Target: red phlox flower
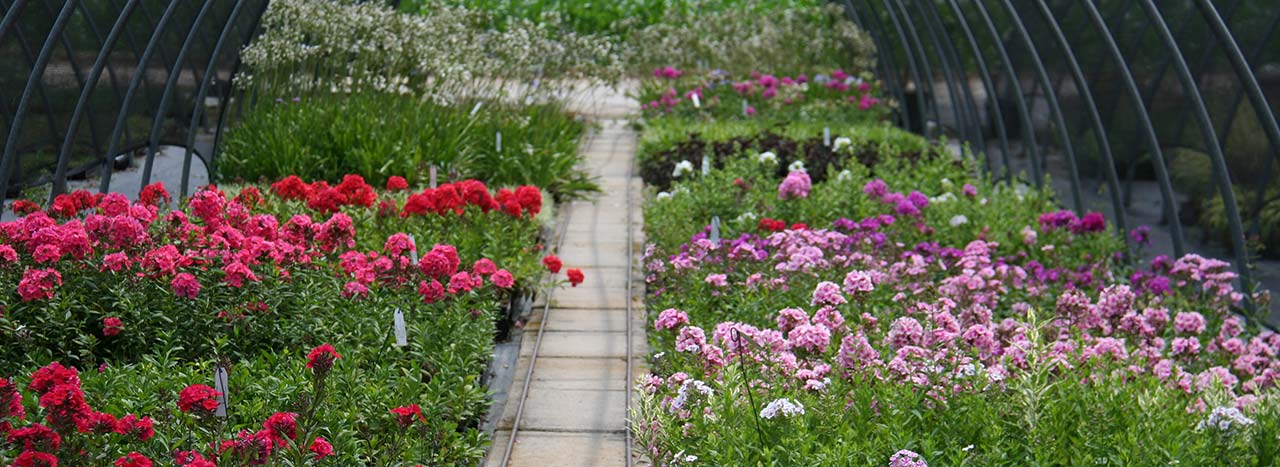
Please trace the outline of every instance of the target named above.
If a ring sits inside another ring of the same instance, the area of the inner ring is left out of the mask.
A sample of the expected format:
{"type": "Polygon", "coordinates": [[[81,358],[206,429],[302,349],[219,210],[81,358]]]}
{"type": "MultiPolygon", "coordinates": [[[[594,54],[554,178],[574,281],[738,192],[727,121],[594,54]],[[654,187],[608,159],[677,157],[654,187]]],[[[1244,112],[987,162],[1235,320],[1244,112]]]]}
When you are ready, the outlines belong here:
{"type": "Polygon", "coordinates": [[[265,420],[262,427],[269,433],[269,435],[276,446],[282,446],[287,445],[287,440],[291,441],[296,439],[297,435],[297,414],[289,412],[276,412],[265,420]]]}
{"type": "Polygon", "coordinates": [[[122,320],[118,317],[103,317],[103,335],[109,337],[118,335],[122,331],[124,326],[122,320]]]}
{"type": "Polygon", "coordinates": [[[153,464],[151,460],[142,454],[135,452],[131,452],[121,457],[115,461],[114,465],[118,467],[153,467],[153,464]]]}
{"type": "Polygon", "coordinates": [[[19,283],[18,288],[19,295],[24,302],[29,301],[49,299],[53,298],[54,294],[54,289],[62,285],[62,280],[61,275],[57,270],[51,269],[27,269],[19,283]]]}
{"type": "Polygon", "coordinates": [[[326,372],[331,369],[334,362],[342,357],[331,344],[326,343],[312,349],[308,355],[308,359],[307,368],[311,368],[318,373],[326,372]]]}
{"type": "Polygon", "coordinates": [[[349,174],[344,176],[342,181],[335,187],[341,192],[345,199],[346,204],[368,207],[372,207],[377,200],[377,195],[374,189],[371,185],[367,184],[362,176],[354,174],[349,174]]]}
{"type": "Polygon", "coordinates": [[[13,213],[18,216],[24,216],[35,212],[40,211],[40,207],[37,203],[24,199],[20,199],[15,201],[14,201],[11,207],[13,213]]]}
{"type": "Polygon", "coordinates": [[[397,423],[403,428],[406,428],[414,423],[415,420],[420,420],[424,423],[427,423],[422,413],[421,408],[418,404],[410,404],[410,405],[394,408],[389,411],[396,416],[397,423]]]}
{"type": "Polygon", "coordinates": [[[153,420],[149,417],[138,417],[132,414],[129,414],[119,419],[116,424],[115,431],[118,434],[135,437],[141,441],[146,441],[152,438],[155,433],[153,425],[153,420]]]}
{"type": "Polygon", "coordinates": [[[172,198],[165,188],[163,182],[156,182],[143,187],[139,194],[139,202],[146,205],[157,206],[162,202],[167,204],[171,202],[172,198]]]}
{"type": "Polygon", "coordinates": [[[558,257],[554,255],[548,255],[542,259],[542,263],[547,270],[552,273],[559,273],[563,265],[562,261],[558,257]]]}
{"type": "Polygon", "coordinates": [[[178,407],[183,412],[194,412],[205,415],[212,414],[216,411],[218,404],[218,397],[223,394],[206,385],[198,384],[193,384],[183,389],[179,394],[178,407]]]}
{"type": "Polygon", "coordinates": [[[569,268],[566,273],[568,279],[572,286],[575,287],[583,282],[585,278],[583,272],[579,269],[573,268],[569,268]]]}
{"type": "Polygon", "coordinates": [[[399,176],[390,176],[386,183],[386,191],[393,192],[408,189],[408,184],[407,180],[403,177],[399,176]]]}
{"type": "Polygon", "coordinates": [[[271,192],[278,197],[285,200],[305,200],[308,196],[311,188],[296,175],[290,175],[272,184],[270,187],[271,192]]]}
{"type": "Polygon", "coordinates": [[[307,449],[314,454],[317,460],[323,459],[334,454],[333,446],[328,441],[321,437],[316,437],[307,449]]]}

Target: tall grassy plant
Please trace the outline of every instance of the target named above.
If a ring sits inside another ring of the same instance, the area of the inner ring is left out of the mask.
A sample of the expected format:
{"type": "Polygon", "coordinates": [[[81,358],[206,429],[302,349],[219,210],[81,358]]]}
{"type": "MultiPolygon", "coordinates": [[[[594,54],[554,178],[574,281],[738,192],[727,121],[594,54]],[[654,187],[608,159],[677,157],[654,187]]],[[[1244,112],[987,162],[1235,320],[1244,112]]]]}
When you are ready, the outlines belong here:
{"type": "Polygon", "coordinates": [[[216,170],[221,179],[274,180],[293,174],[305,179],[337,182],[345,174],[362,174],[371,184],[382,185],[390,175],[402,175],[415,185],[426,185],[432,165],[437,166],[440,183],[452,178],[476,178],[497,186],[530,184],[546,188],[559,197],[576,197],[596,187],[576,166],[582,157],[575,150],[586,125],[565,114],[557,104],[539,104],[513,108],[498,104],[449,106],[377,92],[324,95],[298,100],[262,104],[248,113],[243,121],[230,132],[216,170]],[[501,152],[497,143],[497,133],[502,133],[501,152]]]}

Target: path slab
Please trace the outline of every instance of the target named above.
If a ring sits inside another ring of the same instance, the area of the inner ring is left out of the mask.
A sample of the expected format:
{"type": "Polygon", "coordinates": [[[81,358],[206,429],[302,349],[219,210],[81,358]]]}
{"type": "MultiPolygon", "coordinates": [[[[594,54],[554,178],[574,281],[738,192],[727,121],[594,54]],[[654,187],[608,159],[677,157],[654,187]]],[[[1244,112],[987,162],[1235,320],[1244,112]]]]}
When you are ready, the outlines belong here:
{"type": "MultiPolygon", "coordinates": [[[[617,467],[626,466],[626,397],[638,375],[644,372],[644,357],[648,352],[644,335],[646,326],[642,303],[643,279],[638,258],[628,262],[629,255],[643,253],[641,183],[638,177],[628,178],[636,147],[637,136],[624,121],[608,119],[583,150],[587,172],[597,175],[603,193],[589,202],[577,202],[561,207],[567,220],[558,254],[568,268],[582,268],[587,281],[577,287],[563,288],[549,294],[550,310],[537,309],[525,325],[515,374],[486,465],[490,467],[531,466],[584,466],[617,467]],[[508,464],[502,462],[512,431],[516,440],[508,464]],[[628,336],[631,344],[632,370],[628,375],[628,336]],[[520,417],[516,417],[522,394],[526,403],[520,417]],[[523,391],[527,374],[529,383],[528,392],[523,391]]],[[[614,116],[632,113],[635,105],[615,96],[604,96],[600,105],[609,110],[597,115],[614,116]]],[[[592,108],[588,102],[577,108],[592,108]]]]}

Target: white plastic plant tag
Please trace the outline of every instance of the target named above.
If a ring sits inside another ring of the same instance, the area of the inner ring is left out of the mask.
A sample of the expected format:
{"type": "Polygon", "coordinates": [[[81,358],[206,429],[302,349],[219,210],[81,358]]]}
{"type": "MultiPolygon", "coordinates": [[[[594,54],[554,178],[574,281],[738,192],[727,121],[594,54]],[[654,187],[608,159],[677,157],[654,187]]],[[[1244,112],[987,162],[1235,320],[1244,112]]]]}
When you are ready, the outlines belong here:
{"type": "Polygon", "coordinates": [[[691,95],[691,99],[694,107],[696,108],[700,108],[700,100],[699,96],[695,93],[691,95]]]}
{"type": "Polygon", "coordinates": [[[481,108],[483,104],[483,101],[478,101],[475,105],[470,113],[470,116],[474,117],[478,112],[481,108]]]}
{"type": "Polygon", "coordinates": [[[215,412],[215,416],[224,418],[227,417],[227,409],[229,398],[229,392],[228,373],[224,367],[218,367],[215,373],[214,390],[222,394],[217,397],[217,407],[215,412]]]}
{"type": "Polygon", "coordinates": [[[701,171],[704,176],[708,175],[711,171],[712,167],[711,166],[711,159],[709,155],[704,155],[702,159],[701,166],[701,171]]]}
{"type": "Polygon", "coordinates": [[[823,132],[823,142],[824,146],[829,147],[831,146],[831,135],[829,127],[824,127],[823,132]]]}
{"type": "Polygon", "coordinates": [[[434,164],[429,167],[429,186],[433,189],[437,188],[438,184],[438,169],[434,164]]]}
{"type": "Polygon", "coordinates": [[[720,219],[718,216],[714,216],[711,223],[710,241],[715,244],[719,245],[721,239],[720,230],[720,219]]]}
{"type": "Polygon", "coordinates": [[[394,331],[397,347],[403,347],[407,345],[407,333],[404,316],[401,310],[397,308],[394,313],[394,331]]]}
{"type": "Polygon", "coordinates": [[[416,267],[419,263],[419,256],[417,250],[415,237],[411,234],[409,234],[409,238],[414,248],[410,250],[410,256],[412,265],[416,267]]]}
{"type": "Polygon", "coordinates": [[[748,116],[748,104],[745,98],[742,102],[742,113],[743,117],[748,116]]]}
{"type": "Polygon", "coordinates": [[[496,133],[495,140],[495,144],[496,152],[501,152],[502,150],[502,135],[500,131],[499,131],[497,132],[496,133]]]}

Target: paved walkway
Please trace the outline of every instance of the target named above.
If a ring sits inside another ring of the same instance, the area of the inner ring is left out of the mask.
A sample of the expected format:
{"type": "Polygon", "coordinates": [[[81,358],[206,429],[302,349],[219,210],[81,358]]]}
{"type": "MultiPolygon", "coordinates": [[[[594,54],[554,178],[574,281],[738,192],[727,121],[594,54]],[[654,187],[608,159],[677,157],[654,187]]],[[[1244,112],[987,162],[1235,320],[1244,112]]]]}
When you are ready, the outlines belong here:
{"type": "MultiPolygon", "coordinates": [[[[597,176],[604,193],[591,202],[577,202],[565,207],[569,218],[559,256],[568,267],[582,268],[587,281],[579,287],[555,290],[545,319],[542,306],[535,306],[525,330],[516,371],[502,418],[498,423],[487,465],[501,467],[512,429],[539,330],[543,330],[525,406],[516,431],[509,467],[542,466],[626,466],[625,432],[626,428],[625,398],[647,354],[644,333],[644,311],[637,296],[642,293],[642,282],[633,283],[634,297],[627,297],[628,233],[630,228],[635,253],[642,251],[640,199],[641,183],[639,177],[627,178],[636,148],[636,135],[623,120],[601,120],[602,128],[584,149],[588,169],[597,176]],[[627,375],[627,319],[632,319],[633,375],[627,375]],[[632,224],[627,225],[627,185],[631,184],[632,224]],[[626,312],[629,299],[633,304],[630,318],[626,312]]],[[[623,115],[635,105],[609,95],[596,97],[604,104],[585,110],[604,119],[623,115]]]]}

